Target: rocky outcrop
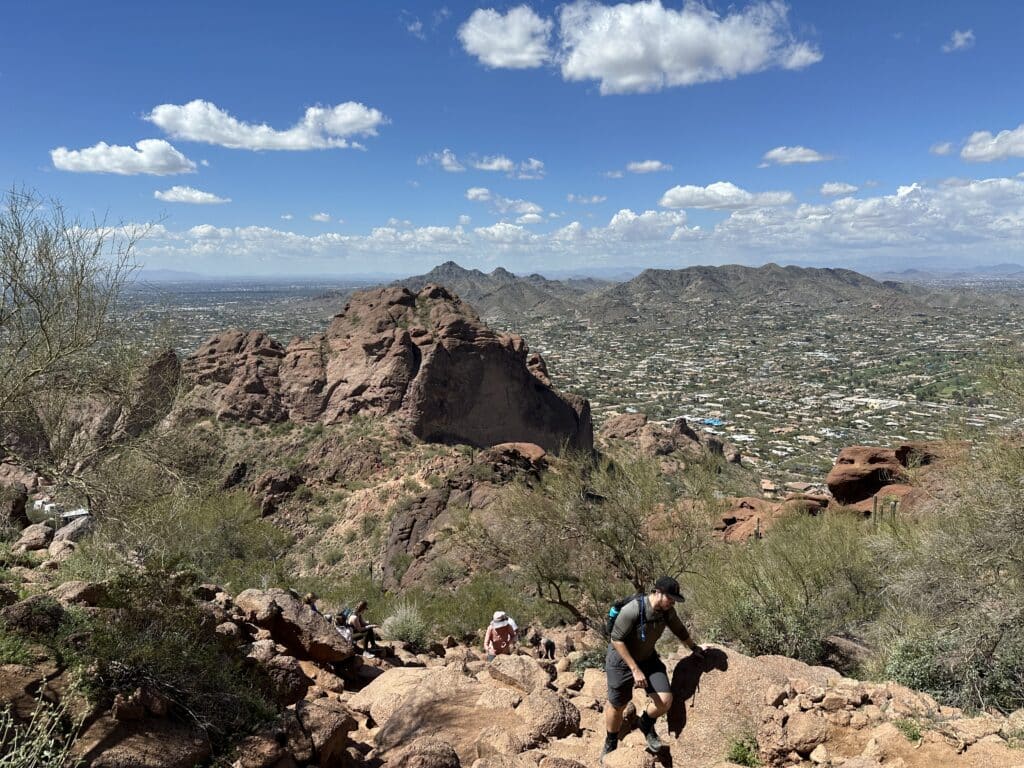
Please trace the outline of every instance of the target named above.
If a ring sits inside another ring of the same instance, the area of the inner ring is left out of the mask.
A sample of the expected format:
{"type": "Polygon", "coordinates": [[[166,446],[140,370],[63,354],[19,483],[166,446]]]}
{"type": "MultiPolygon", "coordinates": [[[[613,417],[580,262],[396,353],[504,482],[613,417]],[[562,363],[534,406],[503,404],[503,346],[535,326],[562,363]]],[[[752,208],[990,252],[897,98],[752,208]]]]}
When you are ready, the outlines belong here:
{"type": "Polygon", "coordinates": [[[249,589],[239,594],[233,601],[250,622],[270,632],[272,636],[298,658],[307,658],[322,662],[342,661],[353,654],[353,646],[341,636],[326,618],[314,611],[293,593],[277,588],[266,590],[249,589]]]}
{"type": "Polygon", "coordinates": [[[732,499],[728,509],[720,515],[714,529],[717,535],[729,542],[738,542],[762,536],[780,519],[797,514],[816,515],[825,509],[830,501],[828,497],[801,493],[791,493],[783,501],[772,501],[755,497],[745,497],[732,499]]]}
{"type": "Polygon", "coordinates": [[[4,485],[0,478],[0,527],[9,527],[20,530],[30,526],[31,522],[27,515],[26,508],[28,497],[28,492],[25,484],[20,481],[13,481],[8,485],[4,485]]]}
{"type": "Polygon", "coordinates": [[[631,444],[646,456],[666,456],[678,451],[685,454],[698,455],[705,452],[721,456],[731,463],[740,463],[742,454],[734,445],[713,435],[694,431],[683,418],[676,419],[669,428],[648,420],[647,415],[642,413],[626,413],[611,417],[602,426],[598,434],[599,439],[606,443],[618,441],[631,444]]]}
{"type": "Polygon", "coordinates": [[[267,423],[284,420],[332,424],[358,413],[373,416],[395,414],[422,440],[488,446],[504,442],[531,442],[555,452],[563,445],[589,450],[593,441],[589,404],[579,397],[558,394],[548,385],[543,361],[530,360],[526,344],[519,336],[495,333],[486,327],[466,304],[439,286],[429,285],[416,294],[404,288],[384,288],[355,294],[342,313],[335,317],[325,333],[307,340],[295,339],[285,348],[262,332],[231,330],[213,336],[182,363],[186,393],[176,408],[180,417],[206,416],[249,423],[267,423]]]}
{"type": "Polygon", "coordinates": [[[854,504],[869,498],[875,494],[884,486],[899,482],[906,478],[905,466],[898,460],[895,449],[869,446],[851,446],[841,450],[832,469],[827,476],[826,482],[835,500],[841,504],[854,504]]]}

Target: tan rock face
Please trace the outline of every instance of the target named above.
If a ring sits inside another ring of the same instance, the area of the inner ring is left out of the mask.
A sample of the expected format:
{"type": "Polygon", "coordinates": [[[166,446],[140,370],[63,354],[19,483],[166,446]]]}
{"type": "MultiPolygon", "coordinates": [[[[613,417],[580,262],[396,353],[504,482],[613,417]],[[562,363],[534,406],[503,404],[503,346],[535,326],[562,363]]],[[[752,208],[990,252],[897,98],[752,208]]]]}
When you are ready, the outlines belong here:
{"type": "Polygon", "coordinates": [[[496,333],[487,328],[467,305],[441,287],[429,285],[417,294],[394,287],[356,293],[323,335],[292,342],[286,349],[262,332],[225,331],[208,340],[181,364],[187,393],[178,407],[178,414],[260,423],[284,420],[332,424],[355,413],[377,416],[396,413],[423,440],[487,446],[507,442],[534,443],[551,452],[564,444],[588,450],[594,442],[588,402],[556,393],[528,364],[528,350],[521,337],[496,333]]]}
{"type": "Polygon", "coordinates": [[[715,436],[694,431],[683,418],[679,418],[668,428],[649,421],[645,413],[625,413],[610,418],[603,425],[598,435],[601,441],[620,441],[632,444],[642,453],[649,456],[665,456],[676,451],[696,455],[707,452],[721,456],[731,463],[739,463],[742,454],[735,446],[715,436]]]}
{"type": "Polygon", "coordinates": [[[528,656],[510,655],[502,655],[496,657],[488,667],[488,673],[490,677],[498,682],[528,694],[546,688],[551,680],[549,673],[534,659],[528,656]]]}

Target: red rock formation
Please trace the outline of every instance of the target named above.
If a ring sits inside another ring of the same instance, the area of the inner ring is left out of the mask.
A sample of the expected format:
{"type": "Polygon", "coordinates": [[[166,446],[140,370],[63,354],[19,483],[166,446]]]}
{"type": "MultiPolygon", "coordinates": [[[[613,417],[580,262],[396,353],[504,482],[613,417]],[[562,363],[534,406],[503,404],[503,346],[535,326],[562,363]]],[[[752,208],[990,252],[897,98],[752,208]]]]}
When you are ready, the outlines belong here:
{"type": "Polygon", "coordinates": [[[869,446],[853,446],[842,449],[834,466],[826,478],[826,482],[835,500],[840,504],[849,505],[869,499],[884,486],[901,482],[906,479],[905,466],[898,460],[895,449],[869,446]]]}
{"type": "Polygon", "coordinates": [[[599,438],[605,441],[621,441],[633,444],[644,454],[650,456],[665,456],[676,451],[695,453],[705,451],[722,456],[731,463],[740,463],[741,453],[735,446],[712,435],[696,432],[689,426],[684,418],[677,419],[668,430],[656,422],[649,422],[646,413],[627,413],[614,416],[606,421],[599,432],[599,438]]]}
{"type": "Polygon", "coordinates": [[[179,414],[261,423],[285,420],[332,424],[357,413],[375,416],[396,414],[423,440],[488,446],[504,442],[531,442],[555,452],[564,444],[580,449],[591,449],[593,440],[588,402],[580,398],[558,394],[547,385],[542,360],[528,367],[528,348],[519,336],[494,333],[462,301],[439,286],[429,285],[416,295],[405,288],[390,287],[357,293],[322,335],[306,340],[295,339],[285,349],[261,332],[226,331],[211,338],[184,362],[183,371],[188,393],[179,407],[179,414]]]}

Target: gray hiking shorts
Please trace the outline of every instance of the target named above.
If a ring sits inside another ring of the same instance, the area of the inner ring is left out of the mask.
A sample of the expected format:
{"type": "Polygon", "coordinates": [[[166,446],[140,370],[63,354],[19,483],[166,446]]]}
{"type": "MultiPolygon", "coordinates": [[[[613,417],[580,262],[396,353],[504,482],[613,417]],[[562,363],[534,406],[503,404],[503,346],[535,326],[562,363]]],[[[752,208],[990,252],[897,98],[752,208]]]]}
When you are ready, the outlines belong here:
{"type": "MultiPolygon", "coordinates": [[[[608,701],[616,709],[622,708],[632,699],[634,679],[631,671],[614,647],[609,646],[606,656],[605,668],[608,687],[608,701]]],[[[646,692],[669,693],[671,689],[665,665],[656,653],[649,659],[639,662],[638,665],[647,679],[646,692]]]]}

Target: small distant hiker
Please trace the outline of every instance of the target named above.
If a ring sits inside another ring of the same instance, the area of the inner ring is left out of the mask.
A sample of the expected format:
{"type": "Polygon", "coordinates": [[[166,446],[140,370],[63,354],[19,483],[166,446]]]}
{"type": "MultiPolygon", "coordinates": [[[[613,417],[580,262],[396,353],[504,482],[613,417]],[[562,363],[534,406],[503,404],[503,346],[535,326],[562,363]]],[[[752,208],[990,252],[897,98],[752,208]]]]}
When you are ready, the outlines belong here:
{"type": "Polygon", "coordinates": [[[373,659],[378,648],[375,630],[379,626],[375,624],[367,623],[362,616],[368,606],[366,600],[360,600],[352,611],[347,620],[347,624],[352,630],[354,643],[363,640],[363,655],[373,659]]]}
{"type": "Polygon", "coordinates": [[[488,661],[492,661],[496,655],[511,655],[517,650],[518,636],[517,627],[514,621],[504,612],[499,610],[494,613],[492,619],[485,633],[484,642],[484,649],[488,661]]]}
{"type": "Polygon", "coordinates": [[[548,637],[543,636],[539,634],[534,634],[530,639],[531,644],[535,649],[536,654],[538,659],[554,659],[555,655],[556,645],[554,640],[548,637]]]}
{"type": "Polygon", "coordinates": [[[691,652],[699,656],[703,654],[703,648],[694,642],[676,612],[673,604],[683,600],[678,583],[674,578],[663,576],[656,581],[650,595],[638,595],[623,605],[615,617],[605,663],[608,686],[608,699],[605,711],[606,738],[601,754],[602,764],[605,755],[617,749],[619,732],[623,721],[623,710],[632,698],[633,688],[642,688],[647,692],[650,700],[639,721],[639,728],[645,737],[648,751],[657,754],[662,746],[655,729],[656,719],[671,709],[672,693],[666,668],[654,648],[667,627],[691,652]]]}

